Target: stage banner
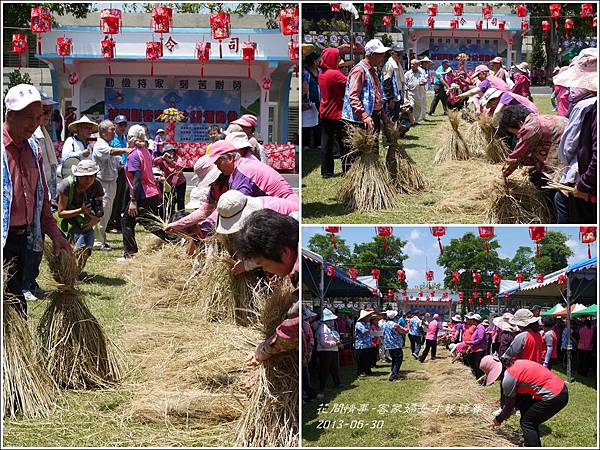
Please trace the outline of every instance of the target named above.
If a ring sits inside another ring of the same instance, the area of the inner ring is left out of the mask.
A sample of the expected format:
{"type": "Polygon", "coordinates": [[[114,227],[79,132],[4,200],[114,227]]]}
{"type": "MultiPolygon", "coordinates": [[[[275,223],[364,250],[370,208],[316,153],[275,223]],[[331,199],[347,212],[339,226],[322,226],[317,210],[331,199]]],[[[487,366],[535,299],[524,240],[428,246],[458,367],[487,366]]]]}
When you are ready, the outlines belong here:
{"type": "Polygon", "coordinates": [[[477,43],[470,39],[459,39],[458,43],[452,42],[430,42],[429,49],[429,58],[435,63],[434,68],[445,59],[449,60],[451,66],[454,70],[459,68],[459,62],[456,58],[458,54],[463,53],[469,55],[469,59],[465,65],[465,70],[474,70],[477,65],[486,64],[492,59],[498,55],[498,42],[493,40],[481,40],[477,43]]]}

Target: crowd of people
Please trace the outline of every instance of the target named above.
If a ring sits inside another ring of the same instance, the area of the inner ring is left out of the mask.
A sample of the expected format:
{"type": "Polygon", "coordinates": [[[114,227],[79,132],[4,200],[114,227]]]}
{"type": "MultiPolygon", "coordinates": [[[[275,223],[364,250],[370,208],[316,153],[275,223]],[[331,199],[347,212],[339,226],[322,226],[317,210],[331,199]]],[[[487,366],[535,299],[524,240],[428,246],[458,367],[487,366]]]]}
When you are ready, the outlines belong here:
{"type": "Polygon", "coordinates": [[[428,57],[410,59],[408,68],[404,66],[406,59],[401,45],[384,46],[379,39],[372,39],[364,45],[364,58],[355,63],[342,60],[343,51],[338,48],[325,48],[320,55],[313,44],[303,45],[302,113],[303,117],[303,141],[305,147],[319,148],[321,157],[321,177],[326,178],[334,176],[334,159],[340,156],[344,175],[348,171],[355,156],[349,156],[344,130],[349,125],[367,127],[379,131],[382,123],[397,127],[403,135],[412,127],[428,120],[426,115],[433,116],[441,103],[444,115],[451,109],[468,108],[473,114],[484,114],[493,117],[497,132],[510,149],[500,176],[504,181],[519,167],[529,167],[530,179],[540,189],[548,184],[557,169],[565,190],[545,190],[548,206],[554,210],[557,223],[596,223],[596,166],[597,138],[596,133],[598,72],[596,48],[583,49],[568,66],[554,69],[552,100],[557,114],[551,115],[541,114],[531,93],[531,70],[527,61],[505,68],[501,57],[494,57],[488,65],[477,65],[473,71],[452,68],[450,61],[444,59],[436,69],[428,57]],[[433,99],[427,107],[427,87],[433,85],[433,99]]]}
{"type": "Polygon", "coordinates": [[[331,376],[334,389],[343,389],[340,373],[341,352],[352,352],[357,377],[380,375],[372,370],[379,362],[390,361],[390,372],[387,378],[390,382],[402,380],[400,373],[406,347],[414,359],[423,364],[429,357],[432,362],[438,358],[438,344],[449,350],[453,363],[460,361],[468,367],[479,384],[489,384],[498,379],[502,380],[500,404],[503,408],[497,412],[493,423],[498,426],[516,409],[520,410],[525,446],[540,446],[539,424],[549,419],[567,404],[568,395],[563,390],[564,382],[550,370],[559,367],[566,368],[567,349],[570,338],[572,349],[571,360],[580,377],[587,377],[593,366],[597,328],[596,323],[588,318],[572,320],[570,337],[563,318],[540,317],[541,306],[535,305],[530,309],[506,310],[501,316],[484,318],[478,313],[457,314],[445,321],[443,315],[419,312],[411,314],[390,310],[381,313],[373,306],[360,311],[358,315],[345,308],[314,310],[304,307],[302,330],[303,384],[303,401],[323,400],[331,376]]]}

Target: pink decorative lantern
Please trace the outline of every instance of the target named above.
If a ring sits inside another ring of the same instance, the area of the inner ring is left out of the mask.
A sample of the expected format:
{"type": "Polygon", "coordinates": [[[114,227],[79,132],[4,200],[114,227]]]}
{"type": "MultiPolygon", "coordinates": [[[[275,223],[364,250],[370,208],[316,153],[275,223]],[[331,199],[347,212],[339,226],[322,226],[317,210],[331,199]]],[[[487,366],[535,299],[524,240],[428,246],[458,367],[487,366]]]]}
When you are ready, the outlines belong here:
{"type": "Polygon", "coordinates": [[[242,52],[243,60],[248,62],[248,78],[251,78],[251,62],[255,60],[255,54],[257,45],[256,42],[252,42],[248,41],[249,42],[243,42],[242,47],[242,52]]]}
{"type": "Polygon", "coordinates": [[[219,41],[219,55],[222,60],[222,41],[229,38],[231,34],[231,17],[229,13],[222,11],[217,12],[219,13],[211,14],[210,18],[211,38],[219,41]]]}
{"type": "Polygon", "coordinates": [[[122,18],[122,14],[120,9],[110,8],[112,9],[103,9],[100,14],[100,29],[102,34],[108,35],[112,35],[119,34],[121,29],[122,18]]]}
{"type": "Polygon", "coordinates": [[[211,42],[196,42],[196,56],[201,66],[201,78],[204,78],[204,66],[205,62],[209,61],[210,57],[211,42]]]}
{"type": "Polygon", "coordinates": [[[111,60],[115,59],[116,53],[116,45],[112,37],[105,37],[105,39],[101,41],[101,54],[104,59],[108,60],[108,74],[112,76],[111,64],[111,60]]]}
{"type": "Polygon", "coordinates": [[[73,46],[71,38],[61,37],[57,38],[56,46],[57,54],[61,56],[62,60],[63,72],[66,72],[65,57],[69,56],[71,55],[73,46]]]}
{"type": "Polygon", "coordinates": [[[37,53],[41,55],[42,54],[41,43],[41,34],[51,31],[52,20],[51,15],[50,9],[45,7],[35,7],[31,9],[31,32],[37,34],[37,38],[38,48],[37,53]]]}
{"type": "Polygon", "coordinates": [[[162,55],[162,42],[151,41],[146,43],[146,60],[150,61],[151,65],[150,76],[154,76],[154,62],[159,60],[162,55]]]}

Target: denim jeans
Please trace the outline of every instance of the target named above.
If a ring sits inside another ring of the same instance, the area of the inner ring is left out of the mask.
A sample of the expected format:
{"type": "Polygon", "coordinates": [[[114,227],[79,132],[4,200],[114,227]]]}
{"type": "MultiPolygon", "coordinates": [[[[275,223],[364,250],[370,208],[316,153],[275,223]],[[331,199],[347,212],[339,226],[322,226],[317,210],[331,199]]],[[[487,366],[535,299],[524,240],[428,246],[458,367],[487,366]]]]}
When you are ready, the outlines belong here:
{"type": "Polygon", "coordinates": [[[75,244],[76,249],[87,247],[91,251],[93,247],[95,239],[95,231],[93,227],[85,232],[79,225],[74,225],[71,230],[71,235],[75,244]]]}

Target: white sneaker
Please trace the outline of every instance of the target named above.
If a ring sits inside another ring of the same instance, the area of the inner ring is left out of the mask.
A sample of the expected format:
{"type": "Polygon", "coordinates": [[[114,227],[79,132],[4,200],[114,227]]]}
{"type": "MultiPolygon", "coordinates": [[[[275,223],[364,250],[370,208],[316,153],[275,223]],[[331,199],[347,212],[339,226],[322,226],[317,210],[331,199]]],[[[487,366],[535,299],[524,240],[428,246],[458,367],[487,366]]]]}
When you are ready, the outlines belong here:
{"type": "Polygon", "coordinates": [[[24,297],[26,301],[33,302],[38,300],[38,296],[37,298],[31,291],[27,290],[23,290],[22,292],[24,297]]]}
{"type": "Polygon", "coordinates": [[[123,263],[128,262],[126,261],[130,258],[121,257],[117,257],[119,258],[116,258],[116,262],[119,263],[123,263]]]}

